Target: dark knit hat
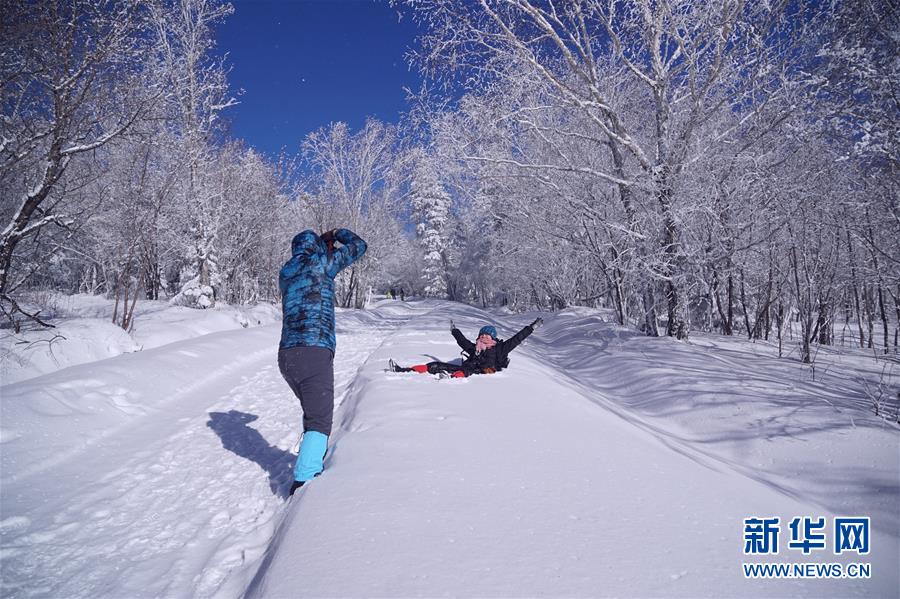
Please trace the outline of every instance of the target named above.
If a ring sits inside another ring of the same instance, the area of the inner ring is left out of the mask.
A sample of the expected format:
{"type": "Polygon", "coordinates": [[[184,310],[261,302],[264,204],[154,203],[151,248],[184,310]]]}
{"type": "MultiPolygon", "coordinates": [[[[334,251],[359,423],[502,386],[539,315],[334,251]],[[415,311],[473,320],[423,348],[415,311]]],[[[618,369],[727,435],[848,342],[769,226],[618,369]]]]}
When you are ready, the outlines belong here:
{"type": "Polygon", "coordinates": [[[485,334],[487,334],[494,339],[497,339],[497,332],[494,326],[490,325],[487,325],[482,327],[479,331],[478,336],[485,334]]]}

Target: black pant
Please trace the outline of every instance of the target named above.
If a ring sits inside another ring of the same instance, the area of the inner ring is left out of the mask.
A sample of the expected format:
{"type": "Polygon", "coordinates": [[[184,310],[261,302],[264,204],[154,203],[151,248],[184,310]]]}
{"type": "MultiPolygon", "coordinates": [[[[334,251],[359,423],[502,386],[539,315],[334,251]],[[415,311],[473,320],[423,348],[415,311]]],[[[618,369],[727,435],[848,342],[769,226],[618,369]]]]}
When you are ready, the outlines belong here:
{"type": "Polygon", "coordinates": [[[333,419],[334,403],[333,353],[330,349],[321,347],[294,347],[278,350],[278,361],[280,372],[301,403],[303,411],[303,423],[304,431],[317,431],[327,436],[331,433],[333,419]]]}
{"type": "Polygon", "coordinates": [[[467,370],[463,366],[455,364],[442,362],[438,361],[434,361],[427,364],[429,374],[447,373],[451,374],[455,372],[467,370]]]}

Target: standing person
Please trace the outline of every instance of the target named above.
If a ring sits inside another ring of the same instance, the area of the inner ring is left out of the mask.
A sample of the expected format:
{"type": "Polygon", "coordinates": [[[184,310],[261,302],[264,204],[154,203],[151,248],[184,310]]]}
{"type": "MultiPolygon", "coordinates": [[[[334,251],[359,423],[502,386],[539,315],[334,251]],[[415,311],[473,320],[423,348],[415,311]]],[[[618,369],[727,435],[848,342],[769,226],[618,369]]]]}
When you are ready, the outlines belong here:
{"type": "Polygon", "coordinates": [[[450,363],[437,361],[406,367],[400,366],[391,359],[389,361],[389,370],[396,372],[413,372],[435,374],[447,374],[455,378],[467,377],[473,374],[489,374],[497,372],[507,367],[509,363],[508,354],[512,351],[536,329],[543,324],[543,318],[538,318],[507,340],[499,339],[494,325],[485,325],[479,331],[475,342],[470,341],[451,321],[450,326],[451,333],[467,357],[459,365],[450,363]]]}
{"type": "Polygon", "coordinates": [[[303,431],[299,453],[294,470],[294,481],[290,493],[321,473],[333,420],[334,396],[333,360],[335,348],[334,279],[339,272],[360,258],[366,252],[367,243],[349,229],[334,229],[319,236],[312,230],[303,231],[293,238],[291,257],[280,270],[279,282],[283,307],[283,324],[278,356],[279,371],[300,401],[303,411],[303,431]],[[336,242],[343,246],[335,250],[336,242]]]}

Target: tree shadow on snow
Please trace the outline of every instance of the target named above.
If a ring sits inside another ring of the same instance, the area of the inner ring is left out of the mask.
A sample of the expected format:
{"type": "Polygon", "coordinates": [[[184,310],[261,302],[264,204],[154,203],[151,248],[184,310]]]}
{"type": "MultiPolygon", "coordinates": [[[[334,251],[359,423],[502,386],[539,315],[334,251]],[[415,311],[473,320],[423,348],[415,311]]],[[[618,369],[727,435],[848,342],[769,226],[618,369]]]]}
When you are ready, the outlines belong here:
{"type": "Polygon", "coordinates": [[[817,371],[777,356],[777,345],[714,335],[702,336],[690,344],[623,331],[616,325],[578,317],[557,322],[547,331],[529,338],[527,348],[555,370],[558,381],[638,427],[648,431],[674,451],[715,470],[735,471],[783,494],[842,514],[850,506],[863,506],[887,530],[896,531],[900,513],[896,510],[898,456],[895,429],[873,414],[865,386],[859,382],[863,371],[854,369],[852,360],[845,369],[840,362],[822,363],[817,371]],[[828,439],[838,442],[857,432],[873,435],[860,437],[859,457],[846,456],[846,463],[831,464],[828,439]],[[865,461],[870,453],[866,442],[883,444],[886,450],[878,469],[865,461]],[[770,463],[757,458],[772,455],[770,463]]]}
{"type": "Polygon", "coordinates": [[[296,457],[293,453],[270,445],[262,435],[248,424],[258,419],[258,416],[234,410],[227,412],[210,412],[207,426],[218,435],[224,448],[241,457],[256,463],[269,475],[269,482],[272,493],[282,498],[287,497],[292,470],[296,457]]]}

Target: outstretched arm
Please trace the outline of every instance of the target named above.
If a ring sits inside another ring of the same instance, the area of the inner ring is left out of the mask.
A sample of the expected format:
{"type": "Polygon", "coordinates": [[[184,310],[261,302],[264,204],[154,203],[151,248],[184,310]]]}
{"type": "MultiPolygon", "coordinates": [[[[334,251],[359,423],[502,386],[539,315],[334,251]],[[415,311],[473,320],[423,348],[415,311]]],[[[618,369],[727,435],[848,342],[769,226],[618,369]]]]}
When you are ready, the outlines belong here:
{"type": "Polygon", "coordinates": [[[504,342],[504,351],[508,353],[514,349],[532,333],[533,333],[535,329],[543,324],[542,318],[537,318],[535,321],[528,325],[527,325],[511,338],[504,342]]]}
{"type": "Polygon", "coordinates": [[[475,351],[475,344],[466,338],[460,330],[452,326],[451,329],[451,333],[459,346],[460,346],[462,350],[470,354],[470,355],[474,355],[475,351]]]}
{"type": "Polygon", "coordinates": [[[342,244],[342,247],[334,252],[330,255],[327,270],[327,274],[333,278],[342,270],[350,265],[361,257],[367,251],[367,245],[364,240],[348,229],[336,229],[333,233],[333,238],[342,244]]]}

